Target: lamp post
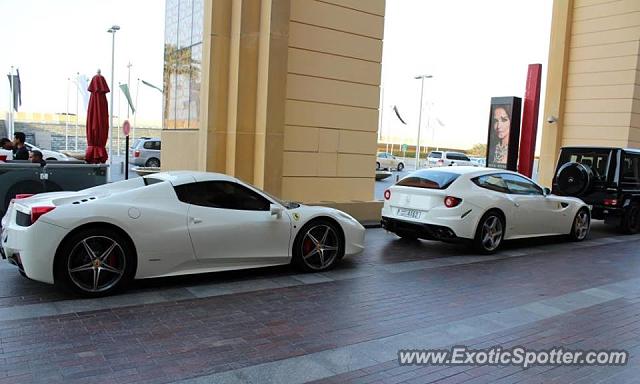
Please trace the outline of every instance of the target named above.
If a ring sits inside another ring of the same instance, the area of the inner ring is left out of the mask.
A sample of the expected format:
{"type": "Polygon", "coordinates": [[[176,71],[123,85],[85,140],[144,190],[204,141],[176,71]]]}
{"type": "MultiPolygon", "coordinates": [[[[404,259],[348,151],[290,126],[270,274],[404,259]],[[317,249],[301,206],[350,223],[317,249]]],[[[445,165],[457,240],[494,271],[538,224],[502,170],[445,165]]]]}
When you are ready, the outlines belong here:
{"type": "Polygon", "coordinates": [[[110,117],[109,140],[109,149],[108,153],[109,161],[109,172],[111,172],[113,161],[112,157],[113,137],[113,112],[114,76],[114,69],[115,47],[115,34],[121,28],[117,25],[113,25],[106,31],[112,34],[112,51],[111,74],[111,84],[110,91],[111,89],[110,102],[110,117]]]}
{"type": "Polygon", "coordinates": [[[415,169],[417,170],[419,166],[420,146],[421,121],[421,119],[423,106],[423,102],[424,80],[434,76],[425,74],[426,75],[422,75],[416,76],[413,78],[421,80],[420,106],[419,111],[418,130],[417,135],[416,152],[415,156],[416,160],[415,169]]]}

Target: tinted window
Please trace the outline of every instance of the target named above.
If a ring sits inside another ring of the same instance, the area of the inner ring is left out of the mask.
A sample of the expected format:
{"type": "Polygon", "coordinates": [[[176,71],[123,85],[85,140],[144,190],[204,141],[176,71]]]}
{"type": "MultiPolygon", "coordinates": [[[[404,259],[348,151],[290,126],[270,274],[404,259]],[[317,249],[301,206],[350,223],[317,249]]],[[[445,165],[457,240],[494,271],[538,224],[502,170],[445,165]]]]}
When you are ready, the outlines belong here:
{"type": "Polygon", "coordinates": [[[434,189],[445,189],[461,175],[454,173],[429,170],[420,170],[411,174],[400,181],[395,185],[421,188],[434,189]]]}
{"type": "Polygon", "coordinates": [[[242,210],[269,211],[270,207],[270,202],[259,194],[243,186],[236,183],[224,181],[210,181],[187,184],[175,187],[179,200],[186,203],[207,207],[227,209],[242,210]]]}
{"type": "Polygon", "coordinates": [[[161,150],[161,141],[155,141],[154,144],[154,149],[157,150],[161,150]]]}
{"type": "Polygon", "coordinates": [[[430,152],[428,156],[428,157],[433,158],[440,158],[442,157],[442,153],[440,152],[430,152]]]}
{"type": "Polygon", "coordinates": [[[498,175],[492,174],[494,175],[487,175],[478,177],[471,180],[480,187],[499,192],[505,193],[509,192],[508,188],[504,180],[498,175]]]}
{"type": "Polygon", "coordinates": [[[500,174],[501,178],[505,181],[510,193],[514,194],[527,195],[543,195],[543,190],[532,182],[522,177],[512,174],[500,174]]]}
{"type": "Polygon", "coordinates": [[[385,153],[379,153],[377,156],[377,157],[382,158],[386,158],[387,156],[387,154],[385,153]]]}
{"type": "Polygon", "coordinates": [[[153,142],[149,141],[145,141],[147,142],[144,142],[143,147],[145,149],[153,149],[153,142]]]}
{"type": "Polygon", "coordinates": [[[152,177],[144,177],[144,182],[146,186],[162,182],[165,180],[161,179],[160,179],[152,177]]]}
{"type": "Polygon", "coordinates": [[[470,161],[468,157],[465,155],[461,153],[450,153],[446,155],[448,159],[455,160],[470,161]]]}
{"type": "Polygon", "coordinates": [[[569,148],[562,151],[559,163],[560,166],[569,162],[575,162],[580,163],[589,167],[593,170],[595,179],[597,181],[606,181],[607,175],[607,167],[610,154],[610,150],[604,150],[575,148],[569,148]]]}
{"type": "Polygon", "coordinates": [[[640,184],[640,155],[625,154],[622,164],[622,172],[621,179],[622,183],[629,185],[636,185],[640,184]]]}

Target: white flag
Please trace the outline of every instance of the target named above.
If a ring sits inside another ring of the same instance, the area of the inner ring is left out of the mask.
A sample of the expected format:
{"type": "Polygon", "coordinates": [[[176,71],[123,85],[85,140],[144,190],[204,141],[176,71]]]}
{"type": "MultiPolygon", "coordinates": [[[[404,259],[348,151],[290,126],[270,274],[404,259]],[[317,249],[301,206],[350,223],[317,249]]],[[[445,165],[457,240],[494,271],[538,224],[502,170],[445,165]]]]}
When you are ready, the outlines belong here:
{"type": "Polygon", "coordinates": [[[89,94],[88,90],[89,80],[86,75],[78,75],[74,81],[78,89],[81,99],[83,103],[83,108],[85,112],[88,108],[89,94]]]}

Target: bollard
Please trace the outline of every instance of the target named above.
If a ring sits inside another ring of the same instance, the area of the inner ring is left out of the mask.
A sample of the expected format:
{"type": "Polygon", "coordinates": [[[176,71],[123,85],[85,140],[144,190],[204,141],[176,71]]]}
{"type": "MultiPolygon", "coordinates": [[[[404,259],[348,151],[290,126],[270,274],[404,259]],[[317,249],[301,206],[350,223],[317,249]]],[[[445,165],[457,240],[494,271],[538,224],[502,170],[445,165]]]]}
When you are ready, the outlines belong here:
{"type": "Polygon", "coordinates": [[[399,176],[400,175],[396,174],[396,182],[400,181],[399,180],[399,176]]]}

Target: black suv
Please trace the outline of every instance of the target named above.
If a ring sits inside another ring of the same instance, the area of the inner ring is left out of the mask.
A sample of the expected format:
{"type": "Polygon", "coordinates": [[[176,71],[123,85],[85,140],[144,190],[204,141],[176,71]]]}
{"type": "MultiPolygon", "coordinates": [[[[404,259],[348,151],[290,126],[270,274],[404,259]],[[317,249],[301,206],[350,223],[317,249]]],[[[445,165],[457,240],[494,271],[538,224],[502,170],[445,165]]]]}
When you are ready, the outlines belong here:
{"type": "Polygon", "coordinates": [[[592,206],[592,217],[617,226],[624,232],[629,234],[640,233],[640,149],[631,149],[596,147],[564,147],[561,151],[553,182],[553,193],[558,195],[579,197],[588,204],[592,206]]]}

